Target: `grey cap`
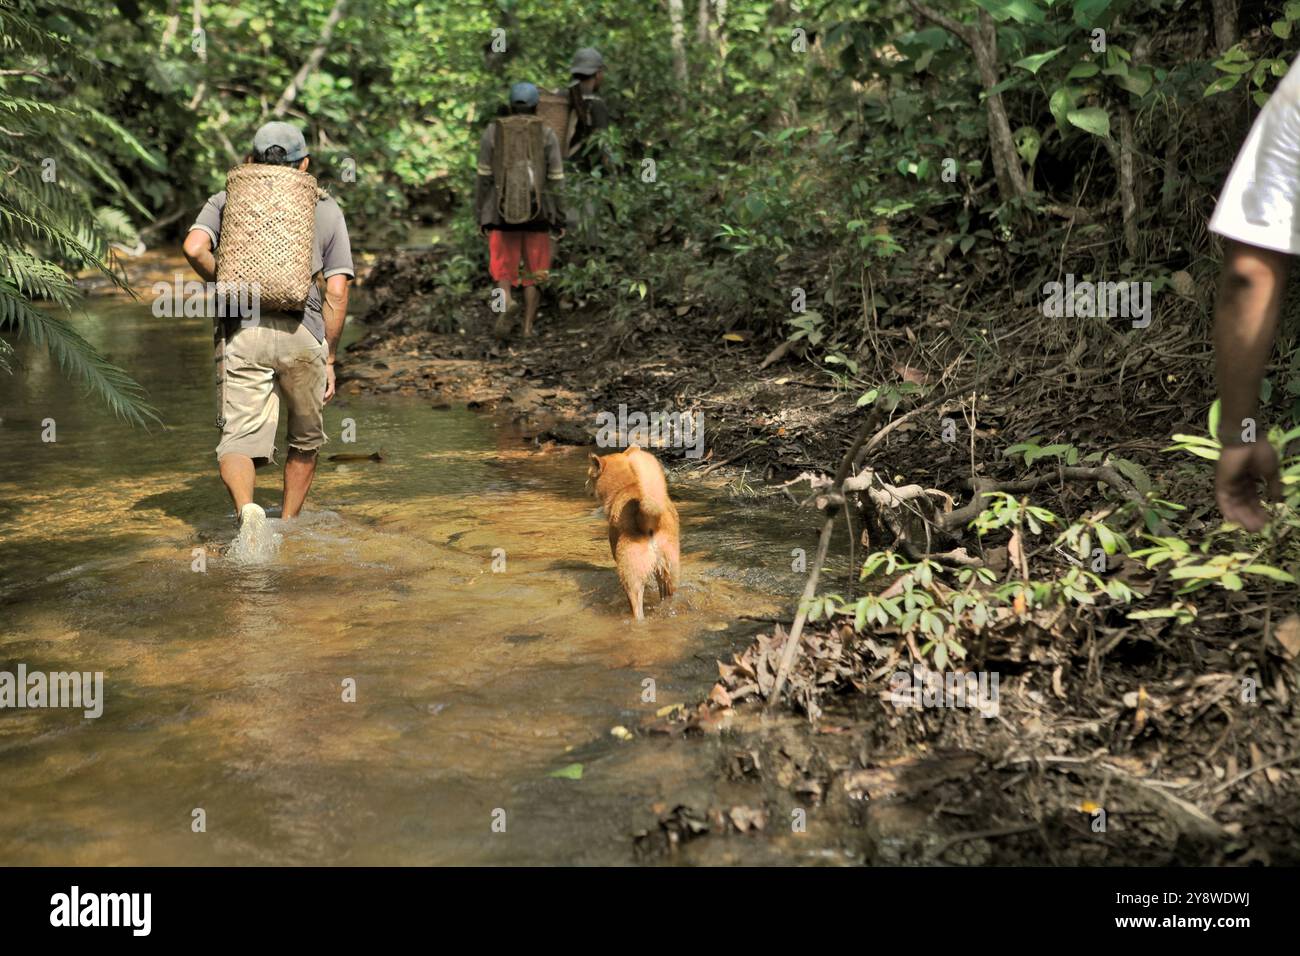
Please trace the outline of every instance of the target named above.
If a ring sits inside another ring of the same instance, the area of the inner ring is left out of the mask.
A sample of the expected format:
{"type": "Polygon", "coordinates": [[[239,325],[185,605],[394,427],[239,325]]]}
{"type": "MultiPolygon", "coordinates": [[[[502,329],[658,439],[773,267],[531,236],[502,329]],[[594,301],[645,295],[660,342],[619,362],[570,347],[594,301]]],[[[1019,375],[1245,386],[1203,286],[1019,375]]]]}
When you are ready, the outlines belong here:
{"type": "Polygon", "coordinates": [[[604,68],[605,64],[602,55],[594,48],[582,48],[575,53],[570,69],[570,73],[585,76],[591,76],[604,68]]]}
{"type": "Polygon", "coordinates": [[[287,161],[298,162],[309,155],[303,133],[294,125],[281,121],[273,121],[265,124],[256,131],[253,141],[254,155],[262,155],[271,147],[278,146],[285,150],[287,161]]]}

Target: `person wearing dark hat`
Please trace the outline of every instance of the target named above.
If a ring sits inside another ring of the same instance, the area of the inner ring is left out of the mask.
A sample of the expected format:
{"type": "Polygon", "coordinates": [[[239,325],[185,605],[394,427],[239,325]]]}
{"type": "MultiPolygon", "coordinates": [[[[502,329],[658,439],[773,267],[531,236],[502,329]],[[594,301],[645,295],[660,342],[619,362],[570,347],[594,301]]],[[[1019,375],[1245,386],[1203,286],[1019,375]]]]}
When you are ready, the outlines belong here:
{"type": "Polygon", "coordinates": [[[537,118],[521,126],[513,117],[536,116],[541,93],[533,83],[519,82],[510,89],[510,117],[497,119],[488,125],[481,138],[477,164],[476,209],[480,233],[489,239],[490,271],[505,306],[494,333],[503,339],[510,331],[518,305],[513,290],[522,286],[524,294],[523,336],[529,336],[537,316],[541,298],[538,284],[548,277],[552,257],[551,232],[563,238],[565,218],[560,194],[564,181],[562,151],[555,133],[537,118]],[[540,156],[532,146],[528,154],[538,165],[529,164],[523,181],[529,195],[528,214],[512,218],[503,211],[506,193],[519,194],[498,178],[516,175],[511,162],[511,145],[500,138],[539,136],[531,142],[541,144],[540,156]],[[530,201],[534,195],[540,200],[534,204],[530,201]]]}
{"type": "MultiPolygon", "coordinates": [[[[256,467],[273,461],[280,402],[286,406],[288,424],[282,507],[283,519],[298,516],[313,480],[319,447],[324,444],[323,406],[335,393],[334,362],[347,311],[348,283],[355,275],[348,233],[343,213],[334,199],[320,191],[314,214],[312,274],[324,279],[323,296],[316,282],[311,283],[302,314],[260,314],[254,322],[228,323],[223,348],[221,438],[216,450],[220,472],[240,519],[240,541],[268,536],[265,511],[253,501],[256,467]]],[[[227,197],[224,190],[210,197],[187,233],[183,248],[187,261],[206,282],[216,282],[216,251],[227,197]]],[[[294,167],[305,172],[310,162],[304,134],[292,124],[276,121],[261,126],[254,135],[252,151],[245,162],[294,167]]]]}
{"type": "Polygon", "coordinates": [[[571,79],[569,88],[570,108],[574,111],[577,121],[568,145],[568,156],[581,156],[590,161],[582,149],[584,143],[593,135],[609,125],[609,117],[607,107],[599,92],[603,84],[605,72],[605,63],[602,56],[596,49],[588,47],[580,49],[575,53],[570,67],[571,79]]]}

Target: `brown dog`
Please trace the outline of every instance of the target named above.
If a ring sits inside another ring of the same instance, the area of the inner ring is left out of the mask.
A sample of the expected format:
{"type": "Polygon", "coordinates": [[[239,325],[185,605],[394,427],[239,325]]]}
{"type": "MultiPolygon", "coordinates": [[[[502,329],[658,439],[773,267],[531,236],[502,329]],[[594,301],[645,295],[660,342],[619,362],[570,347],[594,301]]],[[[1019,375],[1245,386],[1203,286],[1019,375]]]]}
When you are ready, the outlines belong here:
{"type": "Polygon", "coordinates": [[[676,589],[679,573],[679,520],[677,510],[669,498],[663,470],[655,457],[635,445],[622,452],[601,456],[592,455],[588,476],[607,515],[609,541],[620,579],[635,618],[642,621],[644,589],[652,575],[657,584],[661,600],[671,596],[676,589]]]}

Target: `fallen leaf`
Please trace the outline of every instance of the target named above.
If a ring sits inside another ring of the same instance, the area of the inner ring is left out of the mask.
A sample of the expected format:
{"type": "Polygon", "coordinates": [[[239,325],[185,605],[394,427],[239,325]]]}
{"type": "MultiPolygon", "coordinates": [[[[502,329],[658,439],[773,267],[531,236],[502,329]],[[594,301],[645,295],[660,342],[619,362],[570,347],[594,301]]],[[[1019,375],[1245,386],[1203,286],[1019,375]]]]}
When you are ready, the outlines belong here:
{"type": "Polygon", "coordinates": [[[577,780],[582,778],[583,770],[583,765],[580,763],[573,763],[549,773],[547,777],[566,779],[577,780]]]}
{"type": "Polygon", "coordinates": [[[1300,614],[1292,613],[1276,626],[1273,631],[1273,637],[1282,648],[1287,659],[1291,660],[1300,655],[1300,614]]]}
{"type": "Polygon", "coordinates": [[[743,833],[751,830],[760,831],[764,829],[767,821],[767,815],[765,811],[744,806],[735,806],[729,812],[730,820],[737,830],[743,833]]]}
{"type": "Polygon", "coordinates": [[[1028,579],[1028,573],[1027,558],[1020,530],[1016,527],[1013,531],[1008,544],[1008,556],[1014,567],[1020,572],[1022,577],[1028,579]]]}
{"type": "Polygon", "coordinates": [[[893,365],[893,369],[905,382],[922,385],[928,384],[930,380],[928,375],[923,371],[904,364],[893,365]]]}
{"type": "Polygon", "coordinates": [[[1062,681],[1063,667],[1058,665],[1053,672],[1051,681],[1053,692],[1058,699],[1064,700],[1066,697],[1062,681]]]}

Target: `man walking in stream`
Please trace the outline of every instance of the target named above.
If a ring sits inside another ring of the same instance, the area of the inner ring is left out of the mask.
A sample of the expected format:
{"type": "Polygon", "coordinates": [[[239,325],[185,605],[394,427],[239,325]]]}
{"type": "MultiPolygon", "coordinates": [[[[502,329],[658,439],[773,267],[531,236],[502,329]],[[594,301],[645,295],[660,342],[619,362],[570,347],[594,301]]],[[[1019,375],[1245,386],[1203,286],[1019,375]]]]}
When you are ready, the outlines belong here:
{"type": "MultiPolygon", "coordinates": [[[[283,477],[282,518],[290,519],[298,516],[313,481],[319,448],[324,444],[323,407],[335,393],[334,363],[348,304],[348,283],[355,276],[347,229],[342,211],[333,199],[320,192],[315,211],[311,285],[301,314],[262,312],[254,321],[226,320],[220,442],[216,449],[220,474],[237,511],[241,527],[237,545],[267,538],[266,511],[253,502],[256,468],[273,462],[281,399],[288,415],[287,449],[283,477]]],[[[192,267],[207,282],[216,282],[215,251],[220,240],[226,194],[224,190],[210,197],[188,232],[183,250],[192,267]]],[[[269,122],[257,130],[248,162],[292,167],[305,172],[310,162],[303,132],[286,122],[269,122]]]]}

